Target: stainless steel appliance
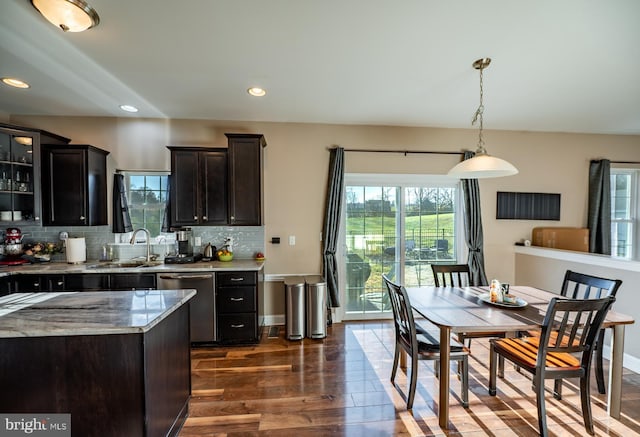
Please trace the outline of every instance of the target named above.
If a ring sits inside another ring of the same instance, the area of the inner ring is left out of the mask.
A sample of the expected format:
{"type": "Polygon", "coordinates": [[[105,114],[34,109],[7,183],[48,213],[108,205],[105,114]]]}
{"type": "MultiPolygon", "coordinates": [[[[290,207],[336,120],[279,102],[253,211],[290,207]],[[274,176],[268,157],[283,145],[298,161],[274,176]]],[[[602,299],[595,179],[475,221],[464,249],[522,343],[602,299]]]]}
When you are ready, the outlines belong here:
{"type": "Polygon", "coordinates": [[[178,257],[186,257],[193,256],[193,236],[191,228],[182,228],[176,232],[176,239],[178,247],[178,257]]]}
{"type": "Polygon", "coordinates": [[[195,289],[197,292],[196,296],[190,300],[190,330],[191,342],[198,343],[209,343],[218,341],[218,336],[216,320],[215,295],[215,284],[214,273],[202,272],[196,273],[157,273],[157,288],[162,290],[173,289],[195,289]]]}

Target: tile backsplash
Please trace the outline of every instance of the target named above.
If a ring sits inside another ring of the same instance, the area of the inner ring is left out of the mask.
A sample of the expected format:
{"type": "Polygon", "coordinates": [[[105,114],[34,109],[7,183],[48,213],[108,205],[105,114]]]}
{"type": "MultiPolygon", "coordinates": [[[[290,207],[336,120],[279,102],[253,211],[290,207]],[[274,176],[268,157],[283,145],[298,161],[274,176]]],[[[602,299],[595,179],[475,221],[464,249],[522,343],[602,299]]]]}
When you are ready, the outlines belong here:
{"type": "MultiPolygon", "coordinates": [[[[103,246],[107,245],[112,248],[114,259],[120,259],[124,260],[146,255],[146,244],[129,245],[131,234],[113,234],[110,226],[76,227],[53,227],[25,226],[20,228],[24,235],[23,242],[59,242],[59,232],[67,232],[70,237],[82,237],[86,238],[87,254],[87,260],[99,260],[103,246]]],[[[201,253],[208,242],[219,248],[224,245],[226,237],[232,237],[234,241],[233,249],[235,257],[241,259],[253,258],[257,251],[264,252],[265,246],[264,227],[260,226],[227,226],[205,227],[192,227],[194,239],[199,236],[202,241],[201,246],[194,246],[194,253],[201,253]]],[[[175,246],[171,241],[175,238],[175,233],[166,233],[152,241],[152,253],[157,254],[161,260],[166,254],[175,251],[175,246]]],[[[63,261],[66,259],[64,254],[55,254],[51,260],[63,261]]]]}

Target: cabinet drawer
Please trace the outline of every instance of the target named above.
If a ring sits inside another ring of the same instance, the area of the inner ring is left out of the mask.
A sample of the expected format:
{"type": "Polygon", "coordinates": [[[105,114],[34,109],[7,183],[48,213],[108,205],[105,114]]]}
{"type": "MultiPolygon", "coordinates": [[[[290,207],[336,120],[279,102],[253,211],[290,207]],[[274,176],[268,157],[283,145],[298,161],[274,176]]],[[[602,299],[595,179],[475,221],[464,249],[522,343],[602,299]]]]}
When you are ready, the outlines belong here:
{"type": "Polygon", "coordinates": [[[65,276],[66,290],[73,291],[86,291],[109,290],[110,286],[110,274],[70,274],[65,276]]]}
{"type": "Polygon", "coordinates": [[[156,289],[156,273],[123,273],[121,274],[112,274],[110,286],[112,290],[147,290],[156,289]]]}
{"type": "Polygon", "coordinates": [[[219,313],[230,313],[249,312],[256,311],[256,286],[242,286],[240,287],[218,287],[216,299],[217,308],[219,313]]]}
{"type": "Polygon", "coordinates": [[[238,313],[236,314],[228,314],[220,315],[218,321],[218,325],[219,341],[223,343],[256,342],[257,340],[257,318],[255,313],[238,313]]]}
{"type": "Polygon", "coordinates": [[[66,289],[65,284],[65,280],[64,275],[47,275],[43,277],[43,281],[46,283],[47,291],[63,291],[66,289]]]}
{"type": "Polygon", "coordinates": [[[217,273],[216,278],[216,282],[217,286],[232,286],[257,285],[257,273],[252,271],[239,271],[237,272],[221,272],[217,273]]]}
{"type": "Polygon", "coordinates": [[[13,292],[33,292],[46,291],[46,287],[43,283],[43,278],[39,275],[18,275],[13,282],[13,292]]]}

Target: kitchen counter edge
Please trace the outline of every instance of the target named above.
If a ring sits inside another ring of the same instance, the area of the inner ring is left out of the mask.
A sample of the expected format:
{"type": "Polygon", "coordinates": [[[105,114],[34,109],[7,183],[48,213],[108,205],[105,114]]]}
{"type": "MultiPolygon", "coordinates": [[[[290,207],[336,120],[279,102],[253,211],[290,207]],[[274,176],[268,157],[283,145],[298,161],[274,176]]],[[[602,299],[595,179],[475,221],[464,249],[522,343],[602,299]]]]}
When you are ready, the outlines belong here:
{"type": "Polygon", "coordinates": [[[107,335],[118,334],[134,334],[147,332],[195,296],[197,291],[191,289],[175,290],[119,291],[39,293],[16,293],[1,298],[0,310],[7,313],[0,316],[0,338],[107,335]]]}
{"type": "Polygon", "coordinates": [[[22,274],[81,274],[104,273],[144,273],[183,272],[195,272],[204,271],[208,272],[225,271],[259,271],[263,269],[265,261],[245,260],[240,259],[227,262],[214,261],[212,262],[201,262],[185,264],[162,264],[150,266],[138,267],[110,267],[106,264],[96,261],[91,261],[81,264],[69,264],[61,262],[52,262],[32,264],[28,264],[17,266],[9,266],[5,267],[0,270],[0,277],[3,277],[22,274]]]}

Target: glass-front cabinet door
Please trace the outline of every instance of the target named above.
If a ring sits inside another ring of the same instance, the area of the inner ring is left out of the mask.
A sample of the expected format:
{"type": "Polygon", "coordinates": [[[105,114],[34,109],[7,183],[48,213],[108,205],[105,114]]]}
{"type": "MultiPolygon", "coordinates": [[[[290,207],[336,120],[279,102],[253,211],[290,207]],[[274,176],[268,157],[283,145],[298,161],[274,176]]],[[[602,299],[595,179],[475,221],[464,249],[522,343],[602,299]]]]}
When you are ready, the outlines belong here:
{"type": "Polygon", "coordinates": [[[0,227],[4,224],[40,224],[39,165],[39,133],[14,129],[0,128],[0,227]]]}

